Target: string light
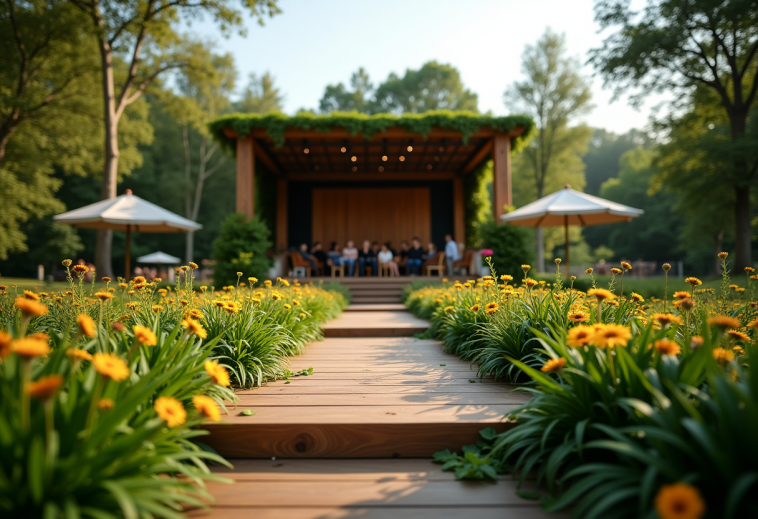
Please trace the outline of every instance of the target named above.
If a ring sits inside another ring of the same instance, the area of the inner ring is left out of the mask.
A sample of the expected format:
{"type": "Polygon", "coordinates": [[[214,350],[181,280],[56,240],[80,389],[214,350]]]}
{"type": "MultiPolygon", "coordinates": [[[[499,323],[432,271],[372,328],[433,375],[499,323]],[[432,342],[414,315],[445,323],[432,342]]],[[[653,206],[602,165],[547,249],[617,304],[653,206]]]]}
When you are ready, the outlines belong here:
{"type": "Polygon", "coordinates": [[[357,160],[357,156],[352,156],[351,159],[352,162],[356,162],[357,160]]]}
{"type": "Polygon", "coordinates": [[[408,153],[409,152],[412,152],[413,151],[413,147],[409,145],[407,148],[408,153]]]}
{"type": "Polygon", "coordinates": [[[307,148],[306,148],[302,151],[306,154],[310,153],[309,152],[309,149],[307,148]]]}
{"type": "Polygon", "coordinates": [[[405,157],[404,156],[400,156],[399,159],[401,162],[405,161],[405,157]]]}
{"type": "Polygon", "coordinates": [[[389,158],[385,155],[383,156],[382,157],[382,161],[387,161],[388,159],[389,158]]]}
{"type": "Polygon", "coordinates": [[[383,166],[379,166],[379,169],[378,167],[379,172],[383,172],[384,171],[384,167],[383,166]]]}
{"type": "Polygon", "coordinates": [[[347,147],[343,147],[339,150],[343,153],[345,153],[347,151],[346,148],[347,147]]]}

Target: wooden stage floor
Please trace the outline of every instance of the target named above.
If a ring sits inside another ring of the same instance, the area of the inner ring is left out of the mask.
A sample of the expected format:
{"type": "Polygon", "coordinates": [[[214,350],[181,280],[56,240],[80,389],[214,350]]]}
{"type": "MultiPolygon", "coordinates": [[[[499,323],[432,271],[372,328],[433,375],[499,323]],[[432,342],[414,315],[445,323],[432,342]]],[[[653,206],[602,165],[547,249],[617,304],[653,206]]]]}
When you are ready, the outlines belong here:
{"type": "Polygon", "coordinates": [[[212,425],[208,443],[234,463],[234,470],[213,469],[237,482],[233,485],[213,484],[209,488],[218,502],[212,511],[192,510],[190,517],[235,518],[245,517],[294,519],[329,518],[469,518],[539,519],[558,516],[541,511],[537,502],[516,496],[516,482],[504,475],[496,483],[456,481],[451,473],[444,472],[429,459],[434,452],[446,448],[454,450],[478,440],[478,431],[489,426],[502,430],[513,425],[502,422],[503,415],[529,398],[492,379],[478,380],[469,364],[442,352],[439,342],[406,336],[428,325],[404,312],[387,310],[380,312],[355,309],[324,328],[340,328],[349,332],[308,346],[305,355],[292,358],[292,372],[313,368],[313,374],[270,383],[259,389],[240,391],[238,407],[225,419],[230,425],[212,425]],[[380,329],[397,331],[389,336],[375,336],[380,329]],[[241,415],[241,410],[255,409],[254,416],[241,415]]]}

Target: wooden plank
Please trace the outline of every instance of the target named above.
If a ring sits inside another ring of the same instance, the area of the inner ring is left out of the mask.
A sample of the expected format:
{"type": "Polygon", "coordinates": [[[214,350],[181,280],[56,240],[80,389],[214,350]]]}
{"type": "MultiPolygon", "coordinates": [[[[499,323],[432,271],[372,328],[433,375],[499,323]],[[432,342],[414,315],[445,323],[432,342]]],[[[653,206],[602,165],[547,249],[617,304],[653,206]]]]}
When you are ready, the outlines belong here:
{"type": "Polygon", "coordinates": [[[284,174],[285,178],[294,181],[314,181],[353,182],[399,181],[452,180],[455,176],[455,172],[424,172],[420,173],[408,172],[397,173],[395,172],[385,172],[379,173],[360,171],[356,173],[322,172],[300,172],[297,171],[284,174]]]}
{"type": "Polygon", "coordinates": [[[472,384],[459,381],[454,383],[434,384],[405,384],[401,385],[395,384],[353,384],[349,386],[341,382],[333,382],[327,385],[318,384],[318,386],[293,383],[286,385],[282,382],[270,383],[254,390],[249,390],[261,395],[270,394],[317,394],[322,395],[345,394],[427,394],[452,392],[461,393],[503,392],[502,385],[498,384],[472,384]]]}
{"type": "Polygon", "coordinates": [[[507,506],[479,506],[475,503],[468,502],[458,506],[426,506],[422,507],[416,506],[356,507],[319,507],[310,505],[303,507],[219,507],[211,511],[195,510],[188,513],[186,517],[193,518],[220,519],[238,519],[252,517],[259,519],[346,519],[350,518],[373,519],[443,519],[500,519],[557,519],[568,518],[567,514],[547,513],[537,505],[523,499],[523,504],[507,506]]]}
{"type": "Polygon", "coordinates": [[[254,164],[255,160],[251,137],[237,138],[236,177],[236,211],[244,214],[249,219],[254,216],[254,198],[255,168],[254,164]]]}
{"type": "MultiPolygon", "coordinates": [[[[435,393],[397,394],[340,394],[334,395],[314,394],[309,392],[308,394],[276,394],[258,395],[252,394],[240,395],[236,408],[260,407],[343,406],[412,406],[433,404],[438,405],[495,405],[512,404],[521,405],[529,400],[522,395],[518,396],[505,392],[495,393],[491,392],[458,394],[454,392],[435,393]]],[[[234,413],[234,409],[230,407],[230,412],[234,413]]]]}
{"type": "MultiPolygon", "coordinates": [[[[453,197],[454,201],[453,206],[453,215],[454,221],[453,240],[457,243],[466,243],[465,210],[465,204],[464,197],[465,197],[463,181],[462,177],[456,177],[453,182],[453,197]]],[[[453,273],[447,272],[445,274],[451,274],[453,273]]]]}
{"type": "Polygon", "coordinates": [[[511,171],[510,140],[510,136],[506,134],[497,134],[493,139],[492,157],[493,161],[493,210],[496,223],[500,222],[499,218],[505,213],[506,208],[512,205],[511,171]]]}
{"type": "Polygon", "coordinates": [[[354,312],[344,313],[338,318],[329,322],[322,326],[323,330],[341,328],[367,328],[386,327],[401,328],[405,327],[410,328],[428,328],[429,323],[417,318],[408,312],[391,312],[384,311],[380,312],[362,312],[358,313],[354,312]]]}
{"type": "Polygon", "coordinates": [[[477,166],[491,153],[493,145],[492,139],[488,139],[484,144],[473,156],[470,160],[468,160],[462,170],[463,173],[468,173],[472,171],[477,166]]]}
{"type": "MultiPolygon", "coordinates": [[[[493,422],[443,422],[434,423],[404,423],[322,424],[316,423],[302,424],[217,424],[204,426],[212,433],[201,440],[226,458],[429,458],[436,452],[446,449],[457,450],[462,446],[474,443],[480,438],[479,432],[486,427],[492,427],[500,432],[509,429],[513,424],[493,422]]],[[[251,422],[259,415],[246,418],[251,422]]],[[[266,409],[260,408],[257,413],[262,413],[266,409]]]]}
{"type": "Polygon", "coordinates": [[[259,143],[257,140],[253,139],[253,149],[256,157],[268,168],[271,173],[276,174],[280,174],[279,168],[272,158],[269,155],[259,143]]]}
{"type": "MultiPolygon", "coordinates": [[[[369,142],[380,142],[384,139],[413,138],[419,139],[419,143],[443,138],[462,139],[462,132],[451,130],[445,130],[435,127],[422,139],[419,134],[410,133],[401,127],[394,127],[388,128],[383,132],[368,136],[361,134],[352,134],[343,129],[335,127],[330,132],[322,132],[314,130],[293,129],[285,130],[285,140],[315,138],[324,141],[335,139],[339,145],[345,142],[362,144],[367,141],[366,137],[370,138],[369,142]]],[[[471,141],[492,136],[496,133],[490,128],[481,128],[470,137],[471,141]]],[[[254,137],[270,140],[270,137],[265,129],[256,128],[251,130],[250,134],[254,137]]]]}
{"type": "Polygon", "coordinates": [[[346,312],[365,311],[405,311],[406,309],[405,305],[401,304],[350,304],[345,310],[346,312]]]}
{"type": "Polygon", "coordinates": [[[276,245],[278,250],[285,251],[288,249],[288,181],[280,178],[277,182],[277,202],[276,211],[277,215],[276,226],[276,245]]]}

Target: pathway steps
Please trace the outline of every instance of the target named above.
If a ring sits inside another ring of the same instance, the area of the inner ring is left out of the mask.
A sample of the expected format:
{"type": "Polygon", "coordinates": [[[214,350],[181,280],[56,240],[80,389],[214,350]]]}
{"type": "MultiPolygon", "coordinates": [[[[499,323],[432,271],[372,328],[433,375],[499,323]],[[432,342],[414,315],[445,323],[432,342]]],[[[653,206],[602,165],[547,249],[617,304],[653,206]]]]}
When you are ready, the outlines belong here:
{"type": "MultiPolygon", "coordinates": [[[[328,518],[470,518],[541,519],[546,516],[534,501],[526,501],[515,495],[516,481],[502,476],[497,484],[459,482],[429,461],[432,453],[447,448],[456,450],[479,439],[478,431],[488,426],[502,431],[514,425],[504,422],[502,417],[529,397],[489,378],[479,380],[469,364],[443,352],[438,341],[411,338],[429,325],[407,313],[391,310],[350,309],[325,327],[326,340],[309,345],[304,355],[292,358],[292,372],[313,367],[313,374],[269,383],[261,388],[238,392],[239,401],[224,425],[209,425],[211,435],[203,439],[235,465],[234,470],[213,469],[237,481],[235,485],[212,484],[209,489],[219,503],[209,515],[214,518],[248,517],[293,519],[328,518]],[[241,415],[241,411],[255,409],[254,416],[241,415]],[[378,330],[393,330],[380,336],[378,330]]],[[[194,510],[191,517],[209,517],[208,512],[194,510]]]]}

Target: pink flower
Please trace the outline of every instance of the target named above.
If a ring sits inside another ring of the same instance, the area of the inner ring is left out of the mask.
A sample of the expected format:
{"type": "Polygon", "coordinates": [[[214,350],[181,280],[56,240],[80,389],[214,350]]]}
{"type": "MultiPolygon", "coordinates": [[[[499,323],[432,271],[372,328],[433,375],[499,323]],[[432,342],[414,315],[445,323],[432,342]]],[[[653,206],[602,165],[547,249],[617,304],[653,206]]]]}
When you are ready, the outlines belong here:
{"type": "Polygon", "coordinates": [[[490,249],[483,249],[479,252],[481,256],[491,256],[493,255],[493,251],[490,249]]]}

